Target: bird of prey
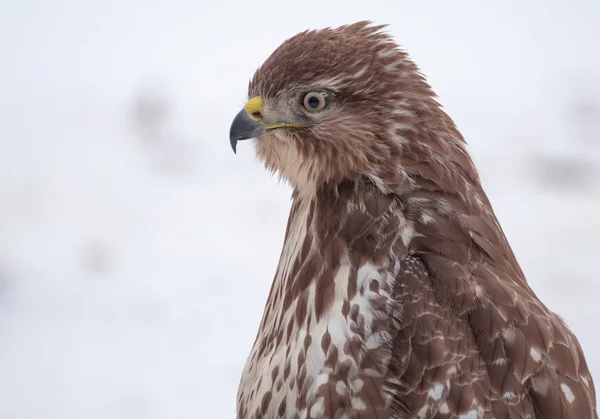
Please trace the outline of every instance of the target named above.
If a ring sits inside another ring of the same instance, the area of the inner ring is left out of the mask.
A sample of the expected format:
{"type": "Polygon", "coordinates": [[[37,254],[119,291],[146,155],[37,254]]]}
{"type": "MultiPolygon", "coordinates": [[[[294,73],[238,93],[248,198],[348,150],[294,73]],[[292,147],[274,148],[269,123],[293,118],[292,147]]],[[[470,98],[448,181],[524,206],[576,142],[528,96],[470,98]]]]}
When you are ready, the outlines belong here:
{"type": "Polygon", "coordinates": [[[420,70],[385,31],[385,27],[361,22],[340,27],[303,32],[285,41],[258,69],[249,83],[249,100],[230,125],[230,141],[235,152],[238,141],[253,138],[258,157],[292,186],[292,205],[280,259],[255,341],[243,371],[237,399],[237,416],[241,419],[268,418],[370,419],[381,418],[545,418],[597,419],[595,388],[579,342],[564,321],[540,301],[528,284],[495,215],[461,135],[451,118],[444,112],[420,70]]]}

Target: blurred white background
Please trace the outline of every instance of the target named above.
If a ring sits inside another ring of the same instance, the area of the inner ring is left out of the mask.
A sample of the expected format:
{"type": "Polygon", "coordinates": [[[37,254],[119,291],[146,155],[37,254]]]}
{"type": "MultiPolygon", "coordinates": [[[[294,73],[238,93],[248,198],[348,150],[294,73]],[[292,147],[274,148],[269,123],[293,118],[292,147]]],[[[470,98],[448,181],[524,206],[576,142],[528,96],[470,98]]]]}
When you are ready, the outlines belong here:
{"type": "Polygon", "coordinates": [[[594,0],[480,1],[302,1],[219,2],[148,0],[57,0],[51,1],[1,0],[0,15],[0,419],[90,418],[234,418],[237,383],[255,335],[278,259],[288,213],[290,190],[262,169],[249,143],[241,144],[235,157],[228,143],[229,124],[246,97],[247,84],[254,71],[283,40],[304,29],[339,25],[365,19],[391,24],[389,30],[416,60],[468,141],[497,214],[533,287],[545,303],[564,317],[581,340],[595,379],[600,381],[600,315],[598,270],[600,215],[600,2],[594,0]]]}

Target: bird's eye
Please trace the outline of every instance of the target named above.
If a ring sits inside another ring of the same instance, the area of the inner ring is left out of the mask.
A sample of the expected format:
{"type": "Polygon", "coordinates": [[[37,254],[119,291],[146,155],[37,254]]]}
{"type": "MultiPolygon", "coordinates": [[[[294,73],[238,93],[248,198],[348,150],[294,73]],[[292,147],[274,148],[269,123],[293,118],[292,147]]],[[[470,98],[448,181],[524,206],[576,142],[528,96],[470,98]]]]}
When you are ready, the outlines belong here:
{"type": "Polygon", "coordinates": [[[328,102],[328,98],[326,93],[312,92],[305,95],[303,101],[303,105],[305,109],[311,112],[317,112],[323,109],[327,106],[328,102]]]}

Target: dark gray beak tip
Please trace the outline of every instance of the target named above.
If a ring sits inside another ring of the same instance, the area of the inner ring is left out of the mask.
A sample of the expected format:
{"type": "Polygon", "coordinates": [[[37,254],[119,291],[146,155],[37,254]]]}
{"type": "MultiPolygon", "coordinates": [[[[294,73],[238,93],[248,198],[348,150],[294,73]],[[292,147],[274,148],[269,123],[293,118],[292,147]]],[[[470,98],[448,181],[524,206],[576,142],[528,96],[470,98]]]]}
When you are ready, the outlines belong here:
{"type": "Polygon", "coordinates": [[[261,123],[250,118],[245,109],[242,109],[236,116],[233,121],[230,128],[230,143],[233,151],[236,155],[237,142],[240,141],[258,137],[263,133],[264,127],[261,123]]]}
{"type": "Polygon", "coordinates": [[[230,136],[230,141],[231,147],[234,153],[235,155],[236,153],[237,143],[237,139],[234,137],[230,136]]]}

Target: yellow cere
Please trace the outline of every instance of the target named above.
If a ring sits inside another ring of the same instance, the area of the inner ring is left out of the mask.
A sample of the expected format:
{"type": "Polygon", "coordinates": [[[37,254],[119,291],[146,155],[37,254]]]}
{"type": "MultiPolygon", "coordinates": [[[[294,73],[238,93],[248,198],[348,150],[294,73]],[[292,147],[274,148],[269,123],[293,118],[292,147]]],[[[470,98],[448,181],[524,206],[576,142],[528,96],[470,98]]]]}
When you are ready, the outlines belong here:
{"type": "Polygon", "coordinates": [[[246,111],[250,118],[256,121],[261,121],[264,110],[264,105],[263,100],[261,96],[255,96],[248,101],[244,107],[246,111]]]}
{"type": "MultiPolygon", "coordinates": [[[[264,104],[262,96],[255,96],[248,101],[244,107],[245,110],[250,118],[261,123],[264,115],[264,104]]],[[[280,122],[269,124],[264,124],[265,130],[288,127],[286,128],[297,128],[302,126],[299,124],[280,122]]]]}

